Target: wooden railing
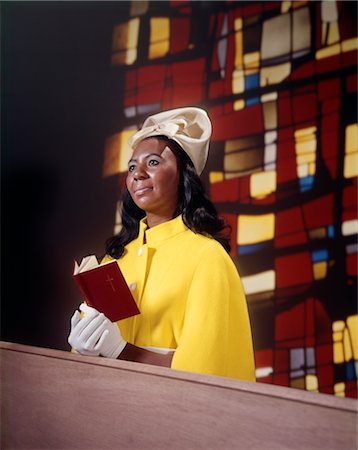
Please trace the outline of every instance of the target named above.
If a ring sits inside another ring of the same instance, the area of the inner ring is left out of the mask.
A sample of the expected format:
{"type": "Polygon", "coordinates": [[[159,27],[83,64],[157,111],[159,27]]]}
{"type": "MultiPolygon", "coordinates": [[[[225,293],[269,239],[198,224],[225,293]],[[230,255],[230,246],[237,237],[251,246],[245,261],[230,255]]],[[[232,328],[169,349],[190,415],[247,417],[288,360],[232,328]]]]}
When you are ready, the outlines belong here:
{"type": "Polygon", "coordinates": [[[96,357],[86,357],[61,351],[1,342],[1,449],[112,449],[167,449],[216,449],[220,450],[239,449],[293,449],[317,449],[352,450],[357,448],[357,401],[293,389],[171,370],[165,368],[96,357]]]}

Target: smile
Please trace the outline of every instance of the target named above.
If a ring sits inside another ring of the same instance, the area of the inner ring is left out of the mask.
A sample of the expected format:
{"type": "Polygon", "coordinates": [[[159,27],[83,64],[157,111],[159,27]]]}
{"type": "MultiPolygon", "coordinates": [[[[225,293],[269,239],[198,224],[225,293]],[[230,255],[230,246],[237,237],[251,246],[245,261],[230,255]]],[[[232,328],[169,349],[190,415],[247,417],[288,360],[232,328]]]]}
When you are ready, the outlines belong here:
{"type": "Polygon", "coordinates": [[[136,190],[135,191],[135,195],[137,196],[141,196],[148,192],[152,190],[152,188],[148,187],[143,187],[145,188],[140,188],[136,190]]]}

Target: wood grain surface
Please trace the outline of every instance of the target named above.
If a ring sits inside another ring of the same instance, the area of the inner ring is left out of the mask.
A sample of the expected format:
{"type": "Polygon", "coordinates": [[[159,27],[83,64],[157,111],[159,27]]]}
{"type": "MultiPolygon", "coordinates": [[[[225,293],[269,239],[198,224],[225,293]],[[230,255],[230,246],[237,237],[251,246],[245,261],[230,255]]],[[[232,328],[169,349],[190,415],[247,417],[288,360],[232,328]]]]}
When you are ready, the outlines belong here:
{"type": "Polygon", "coordinates": [[[165,449],[216,449],[220,450],[239,449],[314,449],[353,450],[357,448],[357,401],[288,388],[178,371],[149,365],[82,356],[61,351],[1,342],[1,449],[165,449]]]}

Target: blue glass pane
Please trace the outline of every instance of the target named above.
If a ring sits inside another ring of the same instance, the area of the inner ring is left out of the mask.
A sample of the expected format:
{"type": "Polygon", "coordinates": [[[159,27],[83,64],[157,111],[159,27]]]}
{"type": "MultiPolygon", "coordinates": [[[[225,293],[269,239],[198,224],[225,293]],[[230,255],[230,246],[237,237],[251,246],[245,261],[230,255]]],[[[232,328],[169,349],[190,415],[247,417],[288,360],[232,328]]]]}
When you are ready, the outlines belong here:
{"type": "Polygon", "coordinates": [[[256,74],[253,74],[245,76],[245,89],[247,90],[257,88],[259,87],[259,73],[254,73],[256,74]]]}
{"type": "Polygon", "coordinates": [[[260,99],[259,101],[259,97],[254,97],[252,98],[251,98],[247,100],[246,101],[246,106],[254,105],[255,104],[259,103],[260,99]]]}
{"type": "Polygon", "coordinates": [[[329,238],[333,238],[334,236],[334,227],[333,225],[329,225],[328,227],[327,225],[327,234],[329,238]]]}
{"type": "Polygon", "coordinates": [[[312,261],[312,262],[327,261],[328,259],[328,250],[326,249],[321,249],[319,250],[314,250],[311,255],[312,261]]]}
{"type": "Polygon", "coordinates": [[[312,188],[314,180],[314,177],[312,176],[309,176],[305,177],[299,178],[300,191],[303,192],[310,190],[312,188]]]}

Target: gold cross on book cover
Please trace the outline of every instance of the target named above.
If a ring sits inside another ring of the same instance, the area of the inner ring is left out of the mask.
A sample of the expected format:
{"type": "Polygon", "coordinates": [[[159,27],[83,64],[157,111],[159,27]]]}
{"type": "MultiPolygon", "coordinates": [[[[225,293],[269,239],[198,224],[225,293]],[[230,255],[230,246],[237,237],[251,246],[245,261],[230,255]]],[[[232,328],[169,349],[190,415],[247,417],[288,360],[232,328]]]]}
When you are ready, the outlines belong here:
{"type": "Polygon", "coordinates": [[[114,260],[99,264],[96,256],[92,255],[84,257],[80,265],[75,261],[73,277],[85,299],[86,303],[104,314],[109,319],[113,322],[127,318],[140,313],[136,303],[116,261],[114,260]]]}

